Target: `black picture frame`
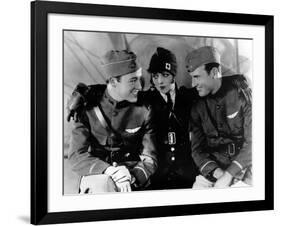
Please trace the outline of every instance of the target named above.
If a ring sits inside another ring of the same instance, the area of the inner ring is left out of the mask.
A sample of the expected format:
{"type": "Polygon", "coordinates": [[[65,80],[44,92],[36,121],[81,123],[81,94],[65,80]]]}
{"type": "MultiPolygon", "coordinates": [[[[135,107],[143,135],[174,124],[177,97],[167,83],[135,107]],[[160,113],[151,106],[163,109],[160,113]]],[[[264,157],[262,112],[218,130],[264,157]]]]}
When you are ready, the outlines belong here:
{"type": "Polygon", "coordinates": [[[273,16],[214,12],[193,11],[183,10],[131,7],[73,3],[35,1],[31,3],[31,224],[44,224],[78,222],[141,218],[172,216],[217,213],[249,211],[266,210],[272,210],[274,207],[274,195],[273,134],[273,44],[273,24],[274,20],[273,16]],[[61,14],[107,16],[129,18],[139,18],[169,20],[219,23],[249,25],[259,25],[264,26],[265,30],[265,123],[265,196],[264,200],[235,202],[213,203],[182,205],[165,206],[134,208],[116,209],[82,211],[62,212],[48,212],[48,118],[48,23],[48,14],[52,13],[61,14]]]}

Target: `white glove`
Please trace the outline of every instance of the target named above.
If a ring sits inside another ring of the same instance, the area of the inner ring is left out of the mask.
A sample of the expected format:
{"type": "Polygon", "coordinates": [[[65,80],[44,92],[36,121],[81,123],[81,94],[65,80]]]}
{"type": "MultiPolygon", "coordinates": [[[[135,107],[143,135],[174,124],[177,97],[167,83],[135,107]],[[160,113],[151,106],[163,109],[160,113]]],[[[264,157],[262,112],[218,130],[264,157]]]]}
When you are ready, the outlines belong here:
{"type": "Polygon", "coordinates": [[[118,181],[116,184],[117,188],[119,192],[131,192],[131,186],[129,181],[125,181],[120,183],[118,181]]]}
{"type": "Polygon", "coordinates": [[[117,167],[113,166],[109,166],[104,172],[104,174],[105,174],[109,176],[111,176],[118,171],[117,167]]]}
{"type": "Polygon", "coordinates": [[[219,168],[215,169],[215,171],[213,173],[213,177],[216,177],[214,178],[219,179],[222,175],[223,177],[224,171],[220,168],[219,168]]]}
{"type": "Polygon", "coordinates": [[[118,166],[116,167],[117,171],[112,174],[111,176],[114,181],[114,182],[118,182],[121,183],[127,181],[129,181],[130,184],[131,178],[132,178],[130,173],[128,169],[124,166],[118,166]]]}

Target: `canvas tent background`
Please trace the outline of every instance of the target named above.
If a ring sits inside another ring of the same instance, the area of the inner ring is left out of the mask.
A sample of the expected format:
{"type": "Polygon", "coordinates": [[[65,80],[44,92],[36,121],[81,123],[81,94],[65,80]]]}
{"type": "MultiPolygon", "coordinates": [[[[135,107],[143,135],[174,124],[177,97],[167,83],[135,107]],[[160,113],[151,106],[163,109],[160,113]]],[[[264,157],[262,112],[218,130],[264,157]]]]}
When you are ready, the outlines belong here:
{"type": "MultiPolygon", "coordinates": [[[[252,76],[251,64],[252,60],[252,40],[219,38],[201,37],[172,36],[162,35],[129,34],[119,33],[110,33],[83,31],[64,31],[64,76],[64,109],[66,109],[67,100],[78,83],[81,82],[89,85],[92,84],[105,83],[105,76],[100,64],[102,56],[109,50],[117,50],[128,49],[136,53],[138,58],[138,62],[142,68],[143,76],[145,80],[145,89],[149,88],[150,82],[150,76],[146,70],[148,68],[150,59],[158,46],[166,48],[173,52],[176,56],[178,65],[178,72],[176,78],[178,86],[182,86],[191,87],[191,80],[186,71],[184,61],[187,53],[195,49],[207,45],[215,46],[219,51],[221,55],[222,67],[222,71],[223,77],[237,73],[243,73],[250,81],[252,76]]],[[[66,160],[65,162],[64,177],[64,193],[69,194],[74,193],[73,187],[75,175],[70,170],[66,160]]],[[[66,121],[66,111],[64,111],[64,155],[66,159],[68,151],[72,124],[66,121]]]]}

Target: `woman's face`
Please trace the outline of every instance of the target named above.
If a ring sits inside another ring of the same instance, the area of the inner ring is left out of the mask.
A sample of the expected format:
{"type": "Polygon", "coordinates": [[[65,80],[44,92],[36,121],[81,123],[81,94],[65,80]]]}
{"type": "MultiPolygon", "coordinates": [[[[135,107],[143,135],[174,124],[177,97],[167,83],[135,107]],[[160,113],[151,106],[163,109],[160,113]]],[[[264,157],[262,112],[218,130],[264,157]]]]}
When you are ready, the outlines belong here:
{"type": "Polygon", "coordinates": [[[160,92],[164,94],[170,91],[171,88],[173,83],[174,83],[174,77],[171,73],[164,71],[163,72],[159,73],[161,72],[156,73],[152,73],[152,80],[154,84],[156,89],[160,92]]]}

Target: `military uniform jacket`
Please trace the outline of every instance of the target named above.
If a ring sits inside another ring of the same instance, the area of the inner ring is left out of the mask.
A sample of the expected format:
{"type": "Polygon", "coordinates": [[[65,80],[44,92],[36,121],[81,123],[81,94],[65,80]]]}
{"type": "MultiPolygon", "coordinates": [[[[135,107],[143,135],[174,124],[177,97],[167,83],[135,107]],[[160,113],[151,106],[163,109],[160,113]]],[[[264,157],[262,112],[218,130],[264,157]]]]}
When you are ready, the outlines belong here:
{"type": "Polygon", "coordinates": [[[206,176],[211,172],[218,167],[228,171],[232,176],[236,177],[244,169],[251,166],[252,130],[252,119],[251,100],[247,99],[244,92],[250,90],[241,89],[236,85],[236,81],[243,75],[235,75],[228,77],[223,77],[220,89],[213,95],[209,95],[200,99],[192,108],[191,117],[191,128],[192,156],[202,175],[206,176]]]}
{"type": "MultiPolygon", "coordinates": [[[[171,177],[170,179],[176,181],[173,183],[183,183],[187,186],[191,186],[196,174],[196,167],[191,157],[190,141],[189,136],[189,120],[191,108],[194,101],[199,98],[195,89],[188,89],[184,87],[180,87],[179,90],[176,86],[175,93],[175,103],[171,113],[167,106],[166,102],[161,95],[156,89],[150,89],[144,93],[146,99],[153,107],[157,116],[157,132],[158,154],[158,169],[154,177],[157,183],[162,183],[161,181],[157,182],[160,178],[167,180],[171,177]],[[168,143],[168,132],[175,132],[176,144],[172,146],[168,143]],[[173,146],[174,151],[170,151],[173,146]]],[[[165,184],[163,184],[164,188],[165,184]]]]}
{"type": "Polygon", "coordinates": [[[114,162],[120,165],[125,165],[135,177],[138,185],[142,186],[146,184],[151,176],[155,171],[157,166],[155,140],[155,127],[153,124],[151,108],[139,103],[130,103],[126,101],[118,102],[111,98],[106,90],[106,85],[95,85],[91,87],[91,92],[87,98],[92,102],[81,112],[79,121],[74,123],[74,127],[72,131],[70,144],[69,159],[73,170],[81,176],[96,174],[101,174],[114,162]],[[97,117],[94,108],[97,104],[100,106],[105,116],[105,119],[108,120],[112,127],[117,133],[113,133],[105,129],[97,117]]]}

